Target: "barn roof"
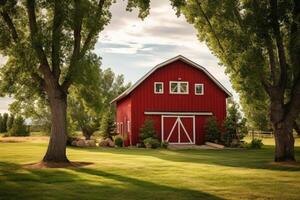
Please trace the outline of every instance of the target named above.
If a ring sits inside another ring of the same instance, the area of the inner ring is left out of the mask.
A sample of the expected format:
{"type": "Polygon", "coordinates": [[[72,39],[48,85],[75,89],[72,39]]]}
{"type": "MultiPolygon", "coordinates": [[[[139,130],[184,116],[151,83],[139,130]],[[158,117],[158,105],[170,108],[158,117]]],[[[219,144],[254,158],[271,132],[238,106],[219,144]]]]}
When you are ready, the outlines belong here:
{"type": "Polygon", "coordinates": [[[215,78],[214,78],[212,74],[207,71],[204,67],[196,63],[181,55],[179,55],[177,56],[172,58],[161,63],[157,65],[153,68],[141,78],[134,84],[117,97],[113,100],[110,102],[112,103],[124,98],[125,97],[128,95],[137,87],[146,79],[153,73],[158,69],[167,65],[178,60],[179,60],[192,66],[200,70],[206,74],[213,82],[229,96],[231,97],[233,95],[215,78]]]}

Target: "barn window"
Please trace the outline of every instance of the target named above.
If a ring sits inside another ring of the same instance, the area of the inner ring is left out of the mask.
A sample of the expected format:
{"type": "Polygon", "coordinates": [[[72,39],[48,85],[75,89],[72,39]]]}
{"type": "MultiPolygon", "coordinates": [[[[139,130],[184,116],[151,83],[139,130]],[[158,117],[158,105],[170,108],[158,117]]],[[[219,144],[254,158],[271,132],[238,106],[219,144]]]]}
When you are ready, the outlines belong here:
{"type": "Polygon", "coordinates": [[[203,95],[204,93],[204,85],[202,84],[195,84],[195,95],[203,95]]]}
{"type": "Polygon", "coordinates": [[[170,94],[186,94],[190,93],[188,91],[188,82],[178,81],[170,81],[170,94]]]}
{"type": "Polygon", "coordinates": [[[163,94],[164,91],[163,86],[163,82],[155,82],[154,85],[154,93],[157,94],[163,94]]]}

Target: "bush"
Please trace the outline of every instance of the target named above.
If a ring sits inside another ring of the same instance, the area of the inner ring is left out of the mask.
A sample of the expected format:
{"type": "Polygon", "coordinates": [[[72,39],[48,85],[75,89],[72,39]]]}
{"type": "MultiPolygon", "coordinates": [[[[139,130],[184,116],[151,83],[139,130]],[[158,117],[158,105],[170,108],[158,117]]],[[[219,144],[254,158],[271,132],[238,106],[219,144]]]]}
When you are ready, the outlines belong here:
{"type": "Polygon", "coordinates": [[[151,148],[155,149],[159,147],[160,147],[160,142],[159,140],[155,138],[150,137],[148,138],[147,138],[144,140],[143,141],[146,147],[147,148],[151,148]]]}
{"type": "Polygon", "coordinates": [[[206,120],[205,129],[205,134],[206,132],[205,137],[206,141],[217,143],[219,142],[221,134],[220,132],[216,118],[213,116],[214,117],[210,117],[206,120]]]}
{"type": "Polygon", "coordinates": [[[18,116],[14,121],[12,127],[9,131],[9,135],[12,136],[29,136],[30,134],[29,130],[28,130],[26,125],[25,124],[25,120],[20,116],[18,116]]]}
{"type": "Polygon", "coordinates": [[[123,138],[119,136],[115,137],[114,141],[116,146],[119,147],[123,147],[123,138]]]}
{"type": "Polygon", "coordinates": [[[163,148],[167,148],[169,145],[169,143],[165,141],[161,143],[161,147],[163,148]]]}
{"type": "Polygon", "coordinates": [[[143,125],[140,129],[140,140],[142,143],[145,139],[150,138],[156,139],[157,137],[156,132],[154,126],[154,121],[149,119],[146,119],[143,125]]]}
{"type": "Polygon", "coordinates": [[[116,132],[116,127],[114,118],[113,114],[110,109],[106,111],[102,117],[100,128],[100,132],[102,137],[104,138],[108,138],[112,139],[117,133],[116,132]]]}
{"type": "Polygon", "coordinates": [[[249,145],[248,148],[255,149],[261,149],[263,145],[263,143],[261,139],[258,139],[254,138],[249,145]]]}
{"type": "Polygon", "coordinates": [[[224,124],[225,131],[223,135],[223,139],[226,146],[239,146],[240,142],[248,132],[246,124],[246,119],[242,117],[237,104],[235,103],[233,103],[227,110],[227,114],[224,124]]]}

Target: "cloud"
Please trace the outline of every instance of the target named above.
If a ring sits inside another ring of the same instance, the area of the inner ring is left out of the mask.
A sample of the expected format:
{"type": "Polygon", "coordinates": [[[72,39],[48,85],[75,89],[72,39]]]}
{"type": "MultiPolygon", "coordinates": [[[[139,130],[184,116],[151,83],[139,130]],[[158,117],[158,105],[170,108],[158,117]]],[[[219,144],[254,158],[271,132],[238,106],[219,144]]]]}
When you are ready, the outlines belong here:
{"type": "Polygon", "coordinates": [[[9,103],[10,105],[13,101],[13,99],[9,97],[3,97],[5,98],[0,98],[0,113],[3,113],[8,112],[9,103]]]}

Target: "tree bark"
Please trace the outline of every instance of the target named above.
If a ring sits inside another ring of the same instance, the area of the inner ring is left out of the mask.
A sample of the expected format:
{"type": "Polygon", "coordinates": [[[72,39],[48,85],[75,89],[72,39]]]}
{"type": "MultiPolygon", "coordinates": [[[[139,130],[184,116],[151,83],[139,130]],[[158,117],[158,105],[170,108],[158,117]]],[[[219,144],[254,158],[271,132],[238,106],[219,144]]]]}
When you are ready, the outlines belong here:
{"type": "Polygon", "coordinates": [[[57,91],[49,92],[48,92],[50,108],[51,112],[51,119],[52,123],[51,128],[51,134],[49,143],[47,151],[43,159],[44,162],[69,162],[66,155],[67,130],[66,122],[67,102],[67,96],[64,94],[58,89],[55,90],[57,91]]]}
{"type": "Polygon", "coordinates": [[[288,128],[286,128],[285,129],[284,124],[282,128],[275,128],[274,132],[275,138],[275,144],[276,142],[275,151],[275,156],[274,161],[276,162],[291,161],[295,161],[294,150],[294,138],[292,132],[292,130],[288,128]]]}

